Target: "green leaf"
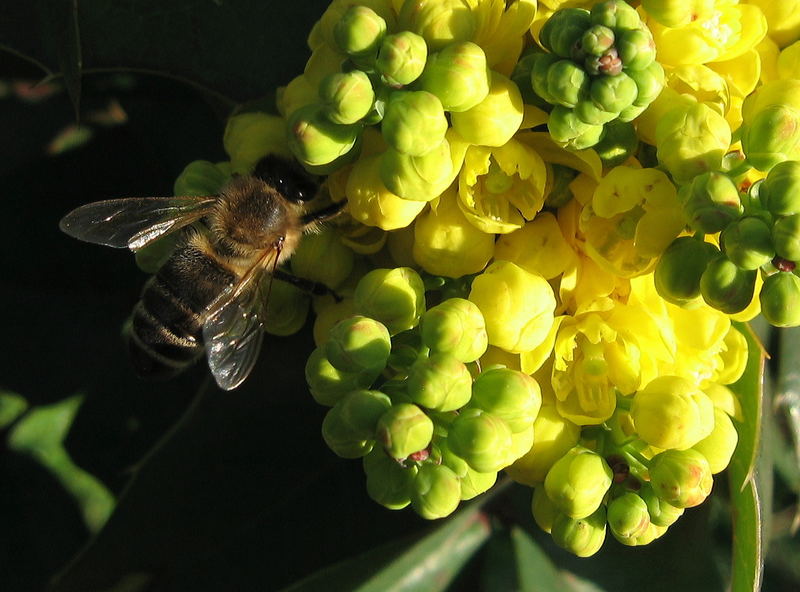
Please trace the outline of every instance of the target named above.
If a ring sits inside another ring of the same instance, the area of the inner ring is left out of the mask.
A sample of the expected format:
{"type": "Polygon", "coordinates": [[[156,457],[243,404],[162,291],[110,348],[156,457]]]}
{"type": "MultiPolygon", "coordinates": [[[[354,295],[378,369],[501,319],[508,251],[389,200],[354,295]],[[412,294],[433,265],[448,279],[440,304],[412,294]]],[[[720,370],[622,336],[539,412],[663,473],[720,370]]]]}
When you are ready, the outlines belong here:
{"type": "Polygon", "coordinates": [[[420,590],[433,592],[446,589],[457,575],[462,567],[491,535],[492,530],[487,516],[479,510],[480,504],[474,504],[445,522],[428,535],[404,549],[402,543],[392,543],[318,572],[286,589],[285,592],[307,592],[335,590],[352,590],[358,592],[414,592],[420,590]]]}
{"type": "Polygon", "coordinates": [[[763,383],[765,355],[763,347],[749,326],[736,323],[736,328],[740,330],[747,339],[749,351],[747,364],[743,376],[730,387],[739,397],[745,422],[737,423],[739,442],[729,468],[730,493],[733,512],[733,538],[731,591],[736,592],[754,592],[759,590],[763,571],[762,526],[761,507],[754,474],[759,447],[763,406],[763,383]]]}
{"type": "Polygon", "coordinates": [[[7,391],[0,391],[0,429],[10,426],[16,419],[26,411],[28,404],[24,397],[7,391]]]}
{"type": "Polygon", "coordinates": [[[101,482],[75,464],[63,446],[63,442],[82,402],[82,397],[74,396],[47,406],[35,407],[20,419],[9,434],[8,442],[11,449],[28,455],[50,470],[54,475],[79,503],[87,526],[91,531],[97,531],[106,521],[114,507],[114,497],[101,482]]]}
{"type": "Polygon", "coordinates": [[[788,485],[795,493],[800,493],[800,328],[780,329],[779,336],[778,365],[777,378],[775,390],[775,403],[776,411],[780,413],[787,429],[789,440],[784,450],[784,455],[780,466],[782,474],[788,485]]]}

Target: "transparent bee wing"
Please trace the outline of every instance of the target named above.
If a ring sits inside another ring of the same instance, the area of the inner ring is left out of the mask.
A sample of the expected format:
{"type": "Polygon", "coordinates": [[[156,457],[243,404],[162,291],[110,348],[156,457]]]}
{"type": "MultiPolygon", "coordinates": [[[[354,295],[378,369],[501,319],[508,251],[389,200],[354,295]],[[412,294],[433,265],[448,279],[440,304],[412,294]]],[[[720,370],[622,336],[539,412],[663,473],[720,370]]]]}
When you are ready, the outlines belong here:
{"type": "Polygon", "coordinates": [[[134,197],[94,202],[81,206],[65,216],[60,223],[60,229],[68,235],[83,241],[118,248],[128,248],[133,251],[137,251],[160,237],[184,227],[196,221],[208,213],[216,198],[212,197],[134,197]]]}
{"type": "Polygon", "coordinates": [[[278,257],[274,251],[268,251],[261,257],[256,265],[247,272],[240,282],[223,292],[212,307],[203,327],[203,340],[206,348],[209,367],[218,385],[225,390],[232,390],[241,384],[248,376],[256,362],[263,339],[263,331],[268,295],[264,295],[264,283],[261,281],[265,273],[265,268],[278,257]]]}
{"type": "Polygon", "coordinates": [[[255,290],[251,290],[234,299],[230,300],[205,321],[203,329],[203,338],[206,348],[209,367],[219,387],[225,390],[232,390],[241,384],[247,377],[254,366],[259,354],[264,335],[262,316],[254,307],[250,301],[254,296],[255,290]]]}

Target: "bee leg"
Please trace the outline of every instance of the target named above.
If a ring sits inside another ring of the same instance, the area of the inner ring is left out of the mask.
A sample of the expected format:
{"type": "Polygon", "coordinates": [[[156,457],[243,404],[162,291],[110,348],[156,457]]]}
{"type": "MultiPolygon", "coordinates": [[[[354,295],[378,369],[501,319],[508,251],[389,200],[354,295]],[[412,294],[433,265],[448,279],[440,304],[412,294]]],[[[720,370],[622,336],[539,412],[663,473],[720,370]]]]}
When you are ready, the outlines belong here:
{"type": "Polygon", "coordinates": [[[298,277],[280,269],[276,269],[272,276],[276,278],[291,284],[303,291],[313,295],[320,295],[331,294],[338,303],[342,298],[324,284],[303,278],[298,277]]]}

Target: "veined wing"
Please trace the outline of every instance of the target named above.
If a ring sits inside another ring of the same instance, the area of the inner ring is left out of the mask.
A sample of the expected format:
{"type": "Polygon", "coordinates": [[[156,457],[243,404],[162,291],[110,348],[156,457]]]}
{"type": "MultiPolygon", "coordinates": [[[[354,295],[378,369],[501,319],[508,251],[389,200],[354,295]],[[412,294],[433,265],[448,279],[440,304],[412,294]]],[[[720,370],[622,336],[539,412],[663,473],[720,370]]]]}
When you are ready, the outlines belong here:
{"type": "Polygon", "coordinates": [[[60,229],[68,235],[83,241],[118,248],[127,248],[136,251],[165,235],[191,224],[208,213],[217,198],[213,197],[134,197],[94,202],[81,206],[66,215],[60,222],[60,229]]]}
{"type": "Polygon", "coordinates": [[[248,376],[256,362],[263,339],[269,286],[262,282],[267,269],[277,257],[277,252],[271,250],[266,252],[238,283],[222,293],[213,306],[203,326],[203,340],[205,345],[209,367],[218,385],[225,390],[232,390],[241,384],[248,376]]]}

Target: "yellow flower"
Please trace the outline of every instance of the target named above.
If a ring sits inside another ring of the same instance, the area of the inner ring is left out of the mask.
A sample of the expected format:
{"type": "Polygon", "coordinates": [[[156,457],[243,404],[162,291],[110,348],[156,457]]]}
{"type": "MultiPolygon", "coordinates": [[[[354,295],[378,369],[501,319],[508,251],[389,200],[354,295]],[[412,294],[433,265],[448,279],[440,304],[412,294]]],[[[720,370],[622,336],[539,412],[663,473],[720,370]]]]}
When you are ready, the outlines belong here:
{"type": "Polygon", "coordinates": [[[566,268],[572,264],[576,256],[574,252],[566,241],[555,217],[552,213],[544,212],[518,230],[508,234],[500,236],[494,246],[494,259],[511,261],[529,271],[538,273],[547,279],[552,279],[563,273],[566,268]]]}
{"type": "Polygon", "coordinates": [[[754,5],[760,8],[765,16],[769,26],[768,35],[776,42],[779,47],[785,47],[800,38],[800,0],[748,0],[748,4],[754,5]]]}
{"type": "Polygon", "coordinates": [[[534,349],[546,339],[554,320],[554,312],[556,303],[552,288],[542,276],[528,272],[513,263],[505,261],[496,261],[489,266],[484,273],[476,277],[472,284],[469,299],[478,306],[484,316],[490,344],[514,353],[518,353],[534,349]]]}
{"type": "Polygon", "coordinates": [[[479,229],[488,233],[508,233],[522,227],[526,220],[532,220],[543,206],[546,169],[542,159],[533,148],[512,138],[504,145],[494,148],[479,146],[470,146],[467,150],[459,177],[459,205],[469,221],[479,229]]]}
{"type": "Polygon", "coordinates": [[[230,157],[233,172],[243,174],[249,174],[257,162],[268,154],[276,154],[286,157],[291,156],[286,140],[286,124],[282,118],[261,112],[248,112],[231,117],[226,124],[223,140],[225,150],[230,157]]]}
{"type": "Polygon", "coordinates": [[[417,218],[414,228],[413,255],[415,261],[426,271],[432,274],[456,278],[481,271],[491,259],[494,247],[494,235],[478,229],[467,220],[457,204],[455,188],[451,188],[441,195],[436,208],[431,208],[417,218]]]}
{"type": "Polygon", "coordinates": [[[406,200],[390,192],[383,183],[380,177],[380,155],[375,155],[365,158],[360,158],[354,165],[349,174],[345,191],[348,201],[348,211],[355,220],[369,226],[374,226],[387,230],[402,228],[410,224],[425,207],[426,202],[406,200]]]}
{"type": "Polygon", "coordinates": [[[510,140],[513,135],[518,131],[523,119],[523,101],[518,87],[510,79],[496,71],[491,71],[489,94],[480,103],[465,111],[451,113],[451,124],[454,130],[469,143],[485,146],[501,146],[510,140]]]}
{"type": "Polygon", "coordinates": [[[482,47],[487,57],[487,63],[489,67],[507,76],[511,73],[522,49],[524,35],[530,27],[536,15],[537,5],[536,0],[522,0],[509,4],[502,0],[482,0],[477,5],[474,12],[477,23],[476,31],[472,41],[482,47]]]}
{"type": "MultiPolygon", "coordinates": [[[[597,313],[591,313],[576,317],[567,317],[562,323],[554,344],[554,360],[552,374],[552,384],[557,400],[557,408],[560,415],[580,425],[597,425],[610,418],[616,407],[616,386],[612,381],[606,356],[606,346],[612,347],[618,338],[617,334],[597,313]]],[[[629,359],[628,364],[636,366],[636,359],[629,359]]],[[[632,350],[628,353],[634,355],[639,352],[632,350]]]]}
{"type": "Polygon", "coordinates": [[[716,8],[705,18],[699,18],[685,25],[673,28],[662,25],[652,18],[647,18],[647,23],[653,35],[657,48],[657,59],[663,64],[673,66],[730,60],[755,47],[767,33],[767,20],[757,6],[717,2],[716,8]]]}
{"type": "Polygon", "coordinates": [[[595,190],[591,206],[584,208],[580,220],[581,228],[586,238],[586,251],[603,268],[622,277],[631,277],[645,272],[654,265],[656,259],[683,228],[685,223],[675,187],[664,173],[656,169],[637,169],[625,166],[618,166],[611,170],[600,182],[595,190]]]}

